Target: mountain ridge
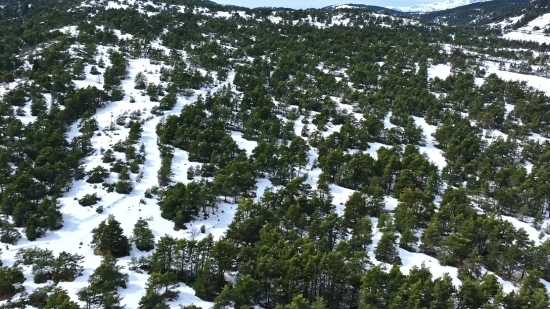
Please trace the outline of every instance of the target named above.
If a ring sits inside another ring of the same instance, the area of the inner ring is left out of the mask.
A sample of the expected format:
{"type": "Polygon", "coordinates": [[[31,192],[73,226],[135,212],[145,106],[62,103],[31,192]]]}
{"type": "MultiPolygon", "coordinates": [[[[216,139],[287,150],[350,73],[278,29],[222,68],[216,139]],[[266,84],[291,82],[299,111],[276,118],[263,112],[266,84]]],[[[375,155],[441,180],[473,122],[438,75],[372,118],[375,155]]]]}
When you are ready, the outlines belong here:
{"type": "Polygon", "coordinates": [[[378,12],[387,11],[394,13],[400,12],[401,13],[424,13],[440,11],[456,8],[473,4],[492,1],[496,0],[447,0],[424,4],[420,4],[407,7],[399,7],[387,6],[371,5],[350,3],[348,4],[332,5],[322,8],[325,9],[365,9],[378,12]]]}
{"type": "Polygon", "coordinates": [[[422,13],[438,11],[446,10],[454,8],[473,4],[483,2],[494,1],[492,0],[449,0],[445,1],[441,1],[425,4],[414,5],[409,7],[389,7],[387,8],[398,10],[403,12],[418,13],[422,13]]]}

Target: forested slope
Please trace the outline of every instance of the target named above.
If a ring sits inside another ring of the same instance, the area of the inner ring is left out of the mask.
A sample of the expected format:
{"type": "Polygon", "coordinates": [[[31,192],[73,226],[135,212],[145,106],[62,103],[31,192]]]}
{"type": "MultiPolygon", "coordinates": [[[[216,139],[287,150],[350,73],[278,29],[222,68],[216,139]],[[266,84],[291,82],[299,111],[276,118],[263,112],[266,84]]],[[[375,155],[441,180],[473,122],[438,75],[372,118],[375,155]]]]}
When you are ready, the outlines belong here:
{"type": "Polygon", "coordinates": [[[5,245],[0,256],[0,308],[297,308],[549,308],[550,269],[549,168],[550,108],[547,84],[550,76],[547,45],[502,39],[498,29],[456,28],[361,10],[252,10],[191,1],[44,1],[44,10],[0,20],[0,241],[5,245]]]}

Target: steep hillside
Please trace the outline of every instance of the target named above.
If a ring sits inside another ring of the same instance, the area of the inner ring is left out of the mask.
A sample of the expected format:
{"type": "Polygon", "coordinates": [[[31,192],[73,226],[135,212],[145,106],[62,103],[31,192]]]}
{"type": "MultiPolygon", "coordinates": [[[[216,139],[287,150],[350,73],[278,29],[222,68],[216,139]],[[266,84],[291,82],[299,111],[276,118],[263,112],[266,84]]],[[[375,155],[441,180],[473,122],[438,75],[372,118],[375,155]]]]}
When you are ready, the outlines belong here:
{"type": "Polygon", "coordinates": [[[323,10],[248,9],[195,1],[88,0],[81,2],[42,0],[42,11],[18,12],[0,21],[0,243],[0,308],[189,308],[308,308],[353,309],[420,308],[437,309],[488,308],[548,308],[550,280],[550,164],[550,109],[548,45],[500,37],[506,25],[489,27],[456,27],[346,7],[323,10]]]}

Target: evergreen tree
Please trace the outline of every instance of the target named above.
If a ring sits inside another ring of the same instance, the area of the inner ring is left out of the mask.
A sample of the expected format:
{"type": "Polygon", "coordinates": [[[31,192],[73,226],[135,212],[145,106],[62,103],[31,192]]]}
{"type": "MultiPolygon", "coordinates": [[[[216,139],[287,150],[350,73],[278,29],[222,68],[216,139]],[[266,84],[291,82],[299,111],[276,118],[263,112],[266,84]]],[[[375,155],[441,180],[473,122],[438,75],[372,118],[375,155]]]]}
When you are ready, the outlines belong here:
{"type": "Polygon", "coordinates": [[[17,293],[25,289],[21,284],[25,281],[25,277],[20,267],[15,266],[13,267],[0,267],[0,298],[4,299],[8,299],[17,293]]]}
{"type": "Polygon", "coordinates": [[[80,309],[77,303],[71,300],[69,296],[67,295],[66,291],[60,288],[55,288],[49,296],[46,304],[45,309],[80,309]]]}
{"type": "Polygon", "coordinates": [[[110,254],[114,257],[123,257],[129,255],[131,246],[128,239],[124,234],[119,222],[111,215],[107,219],[101,222],[99,226],[92,230],[93,237],[92,244],[95,246],[96,254],[106,255],[110,254]]]}
{"type": "Polygon", "coordinates": [[[90,70],[90,74],[93,75],[100,75],[101,73],[96,66],[92,66],[90,70]]]}
{"type": "Polygon", "coordinates": [[[34,116],[39,116],[45,114],[47,111],[47,106],[46,101],[43,96],[32,97],[31,110],[31,115],[34,116]]]}
{"type": "Polygon", "coordinates": [[[86,79],[85,68],[83,61],[81,59],[77,59],[73,67],[73,72],[74,78],[78,80],[82,80],[86,79]]]}
{"type": "Polygon", "coordinates": [[[344,220],[348,227],[353,227],[357,222],[360,219],[368,214],[367,207],[367,197],[357,191],[352,194],[348,200],[345,205],[344,216],[344,220]]]}
{"type": "Polygon", "coordinates": [[[125,288],[127,287],[126,283],[128,282],[128,275],[120,272],[123,267],[116,265],[117,261],[115,258],[109,255],[103,256],[103,260],[99,267],[95,269],[93,274],[89,277],[88,281],[91,289],[105,291],[115,291],[119,288],[125,288]]]}
{"type": "Polygon", "coordinates": [[[388,230],[383,232],[382,236],[374,252],[375,254],[375,258],[380,261],[392,264],[394,263],[401,264],[401,259],[400,259],[396,244],[396,237],[394,231],[388,230]]]}
{"type": "Polygon", "coordinates": [[[163,296],[156,293],[152,291],[148,291],[145,295],[143,295],[139,302],[139,304],[138,309],[146,309],[153,308],[158,309],[163,308],[167,305],[163,296]]]}
{"type": "Polygon", "coordinates": [[[143,90],[147,88],[147,78],[143,72],[138,72],[140,73],[136,74],[134,81],[135,84],[134,89],[136,89],[143,90]]]}
{"type": "Polygon", "coordinates": [[[27,220],[26,225],[25,233],[28,240],[33,241],[40,237],[44,236],[45,232],[41,227],[41,223],[40,220],[33,216],[27,220]]]}
{"type": "Polygon", "coordinates": [[[146,220],[140,218],[134,226],[133,235],[132,240],[138,250],[143,251],[149,251],[155,248],[155,238],[146,220]]]}
{"type": "Polygon", "coordinates": [[[89,286],[89,287],[82,289],[77,293],[80,301],[85,303],[86,308],[95,309],[105,308],[106,309],[121,309],[125,307],[120,304],[121,299],[115,291],[108,291],[100,289],[96,287],[89,286]]]}
{"type": "Polygon", "coordinates": [[[8,244],[16,244],[21,237],[21,235],[14,225],[8,221],[4,219],[0,218],[0,242],[8,244]]]}
{"type": "Polygon", "coordinates": [[[76,254],[71,254],[64,251],[59,254],[59,256],[52,262],[54,262],[51,269],[51,279],[56,283],[63,281],[67,282],[71,282],[83,274],[83,266],[81,266],[81,263],[84,258],[83,256],[76,254]]]}

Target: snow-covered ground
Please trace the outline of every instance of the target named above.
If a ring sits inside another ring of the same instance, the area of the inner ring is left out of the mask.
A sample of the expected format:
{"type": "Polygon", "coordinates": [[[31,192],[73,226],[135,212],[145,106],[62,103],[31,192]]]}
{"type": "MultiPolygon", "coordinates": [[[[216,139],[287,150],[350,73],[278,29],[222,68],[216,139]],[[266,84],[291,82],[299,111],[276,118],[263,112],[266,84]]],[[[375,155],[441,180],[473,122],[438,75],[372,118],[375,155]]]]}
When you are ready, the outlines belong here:
{"type": "Polygon", "coordinates": [[[529,86],[535,89],[546,92],[548,94],[550,94],[550,89],[548,86],[550,83],[550,79],[543,77],[532,75],[523,74],[500,70],[497,63],[490,61],[486,61],[484,65],[485,65],[487,74],[496,74],[500,78],[507,81],[524,81],[529,86]]]}
{"type": "Polygon", "coordinates": [[[451,66],[447,64],[439,64],[437,65],[428,67],[428,78],[431,79],[437,77],[443,80],[444,80],[449,76],[451,75],[451,66]]]}
{"type": "MultiPolygon", "coordinates": [[[[108,169],[109,165],[101,161],[101,149],[108,149],[117,141],[126,139],[130,130],[120,125],[116,131],[107,131],[113,118],[139,112],[144,122],[142,135],[136,146],[144,143],[146,160],[140,171],[143,176],[131,175],[135,185],[132,194],[124,195],[113,192],[109,193],[82,180],[75,181],[71,190],[60,199],[65,223],[63,228],[33,242],[22,239],[16,246],[10,246],[2,255],[5,264],[9,265],[15,263],[15,256],[20,249],[34,247],[48,248],[56,253],[63,251],[84,255],[84,274],[74,282],[58,284],[68,291],[73,299],[77,301],[76,292],[86,286],[88,277],[100,263],[101,257],[94,255],[90,243],[92,238],[91,231],[110,214],[120,221],[126,235],[131,235],[134,224],[140,218],[146,218],[157,239],[166,234],[179,238],[202,238],[211,233],[216,240],[223,235],[232,219],[237,205],[226,203],[220,204],[220,211],[209,218],[192,222],[187,230],[173,231],[173,223],[162,218],[156,199],[144,199],[145,191],[158,184],[157,173],[161,165],[161,158],[157,143],[156,126],[164,116],[178,114],[185,105],[194,103],[198,96],[214,89],[200,89],[189,98],[179,97],[175,108],[161,116],[150,114],[156,103],[150,102],[148,96],[142,96],[139,90],[134,89],[134,77],[140,72],[146,72],[149,82],[160,83],[159,65],[152,65],[148,59],[129,59],[129,77],[123,81],[122,86],[126,94],[123,100],[109,103],[106,107],[99,110],[95,115],[99,128],[92,140],[94,152],[82,163],[87,172],[97,166],[102,166],[108,169]],[[82,207],[74,200],[96,192],[102,199],[95,207],[82,207]],[[206,228],[206,234],[193,234],[203,224],[206,228]],[[106,210],[100,214],[94,211],[100,204],[106,210]],[[130,103],[130,97],[135,97],[136,103],[130,103]]],[[[440,265],[437,260],[422,253],[414,253],[399,249],[399,253],[403,263],[401,270],[406,273],[415,266],[427,265],[436,278],[448,272],[456,285],[460,284],[456,268],[440,265]]],[[[125,305],[129,309],[137,308],[139,300],[144,293],[148,275],[127,271],[129,256],[119,261],[130,275],[128,288],[119,291],[125,305]]],[[[432,135],[436,129],[422,118],[414,117],[416,125],[422,129],[426,138],[426,146],[418,148],[441,169],[446,165],[442,151],[434,147],[432,135]]],[[[506,80],[525,80],[528,85],[541,90],[548,91],[549,80],[545,78],[501,71],[494,62],[486,62],[487,74],[494,73],[506,80]]],[[[186,151],[175,149],[172,164],[174,173],[173,182],[188,183],[186,172],[188,167],[200,164],[195,162],[190,162],[186,151]]],[[[171,307],[193,304],[208,309],[212,304],[196,298],[194,291],[182,283],[179,289],[179,299],[170,303],[171,307]]],[[[334,185],[330,185],[334,203],[339,211],[354,191],[334,185]]],[[[321,170],[312,166],[317,157],[316,148],[309,150],[308,181],[315,189],[321,170]]],[[[428,77],[445,79],[452,74],[450,65],[441,64],[428,67],[428,77]]],[[[511,217],[502,217],[517,227],[525,229],[532,240],[540,244],[539,232],[530,225],[511,217]]],[[[231,132],[231,137],[249,156],[258,143],[244,139],[240,132],[231,132]]],[[[100,79],[96,76],[88,74],[85,80],[74,82],[80,88],[91,86],[102,87],[100,79]]],[[[258,179],[256,201],[271,184],[267,179],[258,179]]],[[[371,142],[366,152],[376,158],[378,149],[390,146],[371,142]]],[[[31,292],[39,286],[34,283],[27,267],[27,279],[24,284],[27,292],[31,292]]],[[[213,14],[219,18],[230,18],[233,13],[245,14],[242,12],[222,12],[210,13],[205,9],[202,14],[213,14]]],[[[382,234],[376,228],[369,254],[373,258],[373,251],[382,234]]],[[[398,203],[396,198],[385,197],[386,209],[394,210],[398,203]]],[[[99,45],[97,59],[102,57],[108,66],[107,47],[99,45]]],[[[58,30],[75,36],[79,33],[75,26],[68,26],[58,30]]],[[[333,25],[350,23],[348,19],[338,15],[331,20],[333,25]]],[[[23,109],[28,113],[20,119],[25,123],[34,121],[27,106],[23,109]]],[[[79,134],[77,122],[68,133],[69,139],[79,134]]],[[[298,136],[303,126],[300,117],[295,123],[295,131],[298,136]]],[[[507,293],[516,288],[509,282],[501,281],[507,293]]],[[[124,4],[110,0],[109,8],[123,8],[124,4]]],[[[217,87],[232,83],[235,73],[230,71],[228,79],[217,87]]],[[[330,126],[323,134],[327,136],[342,126],[330,126]]],[[[8,87],[14,88],[15,83],[0,88],[0,95],[4,94],[8,87]]],[[[385,128],[392,128],[388,114],[384,121],[385,128]]],[[[145,254],[134,249],[130,255],[139,256],[145,254]]],[[[324,23],[315,22],[308,20],[318,27],[327,27],[324,23]]],[[[271,15],[270,21],[276,23],[281,20],[271,15]]],[[[112,172],[109,181],[116,180],[116,174],[112,172]]],[[[113,30],[117,36],[123,37],[119,30],[113,30]]],[[[340,105],[351,112],[352,107],[340,105]]],[[[90,72],[91,66],[86,66],[86,73],[90,72]]],[[[507,113],[514,107],[507,105],[507,113]]],[[[136,0],[128,0],[129,5],[133,4],[136,0]]],[[[124,154],[114,153],[121,159],[124,154]]],[[[362,114],[355,114],[359,121],[362,114]]],[[[380,263],[371,258],[376,265],[380,263]]],[[[85,5],[94,5],[92,1],[85,5]]],[[[307,127],[313,130],[312,124],[307,127]]]]}
{"type": "MultiPolygon", "coordinates": [[[[545,29],[550,29],[550,13],[542,15],[531,21],[524,26],[516,30],[505,30],[503,37],[510,40],[527,41],[550,44],[550,34],[544,33],[545,29]]],[[[523,15],[521,15],[505,21],[493,24],[490,26],[504,28],[507,26],[510,26],[520,20],[523,15]]]]}
{"type": "MultiPolygon", "coordinates": [[[[101,262],[101,257],[94,255],[90,243],[92,239],[91,231],[111,214],[119,221],[127,236],[131,235],[134,224],[140,218],[146,218],[154,234],[157,239],[166,234],[179,238],[193,238],[200,239],[211,233],[216,239],[222,236],[233,217],[237,205],[219,204],[220,212],[206,220],[198,220],[189,224],[188,230],[174,231],[172,222],[163,219],[160,215],[160,210],[156,200],[144,198],[144,191],[158,185],[157,172],[161,165],[161,158],[157,143],[156,127],[163,116],[152,115],[149,110],[157,104],[149,101],[149,96],[142,96],[139,90],[134,90],[134,76],[140,72],[157,72],[160,66],[150,64],[149,59],[129,59],[129,77],[121,83],[126,95],[122,101],[112,102],[97,112],[95,116],[99,126],[98,133],[91,139],[94,149],[94,153],[85,159],[83,166],[87,172],[99,165],[109,170],[109,164],[103,163],[101,149],[108,149],[119,140],[125,140],[130,129],[118,125],[116,131],[108,131],[111,121],[119,116],[139,112],[145,121],[140,139],[135,148],[144,143],[146,160],[140,171],[142,175],[141,180],[135,175],[131,175],[135,187],[131,194],[125,195],[114,192],[109,193],[96,185],[87,183],[83,180],[75,181],[70,191],[60,198],[64,220],[64,226],[61,230],[47,233],[45,237],[33,242],[23,239],[3,253],[4,264],[14,264],[17,252],[21,249],[35,247],[51,249],[55,254],[63,251],[84,255],[84,275],[71,282],[59,283],[59,287],[65,288],[76,302],[76,292],[86,286],[88,277],[101,262]],[[96,192],[102,201],[92,207],[79,206],[77,199],[96,192]],[[206,234],[193,235],[203,224],[206,228],[206,234]],[[98,206],[103,206],[104,212],[99,214],[94,211],[98,206]],[[136,103],[130,103],[130,97],[135,97],[136,103]]],[[[148,275],[129,272],[130,280],[128,288],[119,291],[127,308],[137,308],[139,300],[144,293],[148,275]]],[[[187,167],[195,163],[188,162],[186,152],[177,149],[173,160],[174,182],[189,182],[186,177],[187,167]]],[[[171,302],[171,306],[194,304],[208,309],[211,304],[198,299],[191,288],[181,284],[179,300],[171,302]]],[[[180,96],[174,109],[164,115],[179,114],[184,105],[191,103],[200,95],[214,89],[204,89],[196,92],[189,100],[180,96]]],[[[78,88],[84,88],[89,86],[101,88],[97,76],[88,74],[85,80],[74,82],[78,88]]],[[[238,144],[249,151],[255,147],[253,143],[245,140],[234,134],[238,144]]],[[[39,286],[34,284],[31,275],[24,283],[27,292],[31,292],[39,286]]],[[[102,56],[108,67],[110,60],[100,54],[106,54],[107,47],[99,46],[97,60],[102,56]]],[[[69,139],[78,135],[78,123],[74,123],[68,134],[69,139]]],[[[146,74],[149,82],[160,83],[158,73],[146,74]]],[[[127,266],[130,256],[119,260],[120,265],[127,266]]],[[[228,79],[224,84],[231,83],[234,77],[234,72],[230,72],[228,79]]],[[[144,254],[134,249],[130,254],[138,257],[144,254]]],[[[111,173],[110,181],[116,180],[116,173],[111,173]]],[[[26,116],[22,119],[28,122],[34,121],[26,116]]],[[[125,155],[115,152],[118,159],[125,155]]],[[[258,190],[265,190],[260,182],[258,190]]],[[[91,69],[87,66],[86,73],[91,69]]]]}

